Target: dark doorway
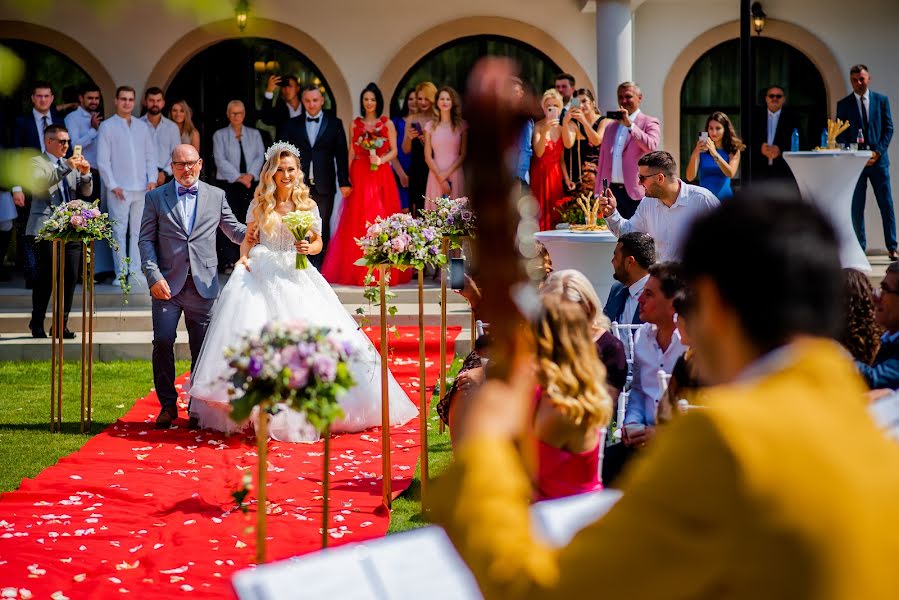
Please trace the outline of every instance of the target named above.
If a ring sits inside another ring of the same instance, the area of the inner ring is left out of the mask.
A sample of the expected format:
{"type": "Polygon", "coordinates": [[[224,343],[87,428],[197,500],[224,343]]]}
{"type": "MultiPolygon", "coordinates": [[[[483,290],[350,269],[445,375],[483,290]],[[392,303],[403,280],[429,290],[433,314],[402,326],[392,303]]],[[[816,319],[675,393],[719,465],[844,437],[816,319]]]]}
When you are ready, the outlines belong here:
{"type": "Polygon", "coordinates": [[[257,110],[262,104],[268,77],[274,73],[296,76],[302,85],[312,83],[319,86],[325,97],[325,110],[336,110],[329,85],[317,67],[303,54],[284,44],[273,40],[260,38],[239,38],[220,42],[200,52],[181,68],[166,91],[167,105],[183,99],[192,108],[194,125],[199,129],[201,138],[201,155],[204,160],[205,179],[212,182],[215,178],[215,167],[212,155],[212,137],[215,131],[228,125],[226,106],[230,100],[242,100],[246,106],[248,114],[245,122],[247,126],[259,129],[267,147],[271,142],[275,131],[257,120],[257,110]]]}

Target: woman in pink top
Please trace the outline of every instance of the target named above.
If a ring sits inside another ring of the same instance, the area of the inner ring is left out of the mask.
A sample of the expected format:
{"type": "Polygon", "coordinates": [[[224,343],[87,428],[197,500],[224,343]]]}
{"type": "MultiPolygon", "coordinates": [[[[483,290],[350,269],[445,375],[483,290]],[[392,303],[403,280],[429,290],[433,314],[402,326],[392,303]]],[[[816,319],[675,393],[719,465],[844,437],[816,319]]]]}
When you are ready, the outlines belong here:
{"type": "Polygon", "coordinates": [[[458,93],[452,87],[444,87],[439,90],[436,103],[438,117],[425,126],[425,160],[430,170],[426,190],[426,209],[434,209],[432,199],[443,196],[456,197],[464,196],[462,165],[465,159],[467,134],[465,125],[461,117],[461,107],[458,93]]]}
{"type": "Polygon", "coordinates": [[[596,352],[589,324],[582,306],[555,293],[543,296],[543,312],[535,330],[540,388],[534,423],[538,447],[538,471],[535,484],[537,500],[562,497],[602,489],[600,474],[605,428],[611,419],[612,403],[605,385],[606,376],[605,369],[596,352]]]}

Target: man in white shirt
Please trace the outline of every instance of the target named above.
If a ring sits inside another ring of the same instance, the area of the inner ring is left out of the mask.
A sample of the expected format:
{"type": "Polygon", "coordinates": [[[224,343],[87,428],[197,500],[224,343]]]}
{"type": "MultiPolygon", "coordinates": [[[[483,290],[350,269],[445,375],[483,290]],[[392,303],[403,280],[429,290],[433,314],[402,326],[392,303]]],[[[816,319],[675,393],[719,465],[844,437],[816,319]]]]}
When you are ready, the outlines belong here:
{"type": "Polygon", "coordinates": [[[643,447],[654,436],[656,421],[656,405],[662,396],[658,376],[659,369],[670,374],[679,357],[686,351],[676,327],[676,316],[673,304],[674,298],[685,286],[681,266],[676,263],[658,263],[649,268],[649,278],[639,299],[640,313],[644,323],[634,336],[634,352],[633,378],[626,409],[623,427],[623,444],[610,447],[604,459],[603,470],[603,482],[610,485],[635,450],[643,447]]]}
{"type": "Polygon", "coordinates": [[[621,236],[616,244],[611,261],[615,283],[611,290],[603,311],[611,320],[620,324],[642,324],[639,308],[639,299],[649,278],[649,269],[655,261],[655,242],[648,234],[641,232],[631,232],[621,236]]]}
{"type": "MultiPolygon", "coordinates": [[[[72,147],[80,145],[82,149],[82,154],[87,162],[92,165],[96,165],[97,160],[98,131],[103,118],[99,111],[101,97],[100,88],[91,82],[82,87],[79,93],[79,107],[65,117],[65,125],[71,137],[72,147]]],[[[96,177],[94,179],[94,194],[98,193],[96,177]]]]}
{"type": "Polygon", "coordinates": [[[624,219],[618,211],[616,197],[609,189],[605,191],[601,201],[604,216],[611,231],[617,236],[634,231],[648,233],[654,239],[657,260],[661,262],[678,260],[684,239],[692,222],[699,216],[719,206],[719,200],[707,189],[684,182],[677,175],[677,165],[670,153],[663,151],[657,151],[644,155],[638,162],[638,178],[646,193],[631,219],[624,219]]]}
{"type": "MultiPolygon", "coordinates": [[[[126,257],[130,258],[129,275],[131,270],[138,271],[140,262],[138,243],[140,226],[143,212],[145,193],[156,188],[158,177],[158,160],[150,128],[145,122],[133,117],[136,94],[134,88],[121,85],[116,91],[115,105],[117,113],[102,123],[99,129],[98,150],[98,167],[105,190],[109,215],[114,222],[113,234],[119,248],[113,255],[114,268],[117,275],[122,273],[126,257]]],[[[114,279],[112,285],[120,285],[119,279],[114,279]]]]}
{"type": "Polygon", "coordinates": [[[158,172],[156,183],[160,186],[172,178],[171,155],[175,148],[181,144],[180,137],[180,130],[176,124],[162,114],[165,104],[165,98],[163,90],[157,87],[149,87],[144,94],[144,105],[147,111],[141,120],[149,125],[156,153],[156,165],[158,172]]]}

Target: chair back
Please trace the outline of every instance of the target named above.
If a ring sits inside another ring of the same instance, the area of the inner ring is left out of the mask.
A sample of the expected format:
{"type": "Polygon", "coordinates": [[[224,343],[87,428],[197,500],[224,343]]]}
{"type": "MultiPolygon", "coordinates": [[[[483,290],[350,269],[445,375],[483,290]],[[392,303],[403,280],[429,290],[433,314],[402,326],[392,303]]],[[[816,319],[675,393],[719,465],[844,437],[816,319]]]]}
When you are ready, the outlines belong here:
{"type": "Polygon", "coordinates": [[[641,326],[632,324],[620,324],[612,321],[611,328],[613,335],[621,341],[624,347],[626,359],[628,366],[628,384],[631,380],[633,375],[634,355],[634,340],[636,332],[641,326]]]}

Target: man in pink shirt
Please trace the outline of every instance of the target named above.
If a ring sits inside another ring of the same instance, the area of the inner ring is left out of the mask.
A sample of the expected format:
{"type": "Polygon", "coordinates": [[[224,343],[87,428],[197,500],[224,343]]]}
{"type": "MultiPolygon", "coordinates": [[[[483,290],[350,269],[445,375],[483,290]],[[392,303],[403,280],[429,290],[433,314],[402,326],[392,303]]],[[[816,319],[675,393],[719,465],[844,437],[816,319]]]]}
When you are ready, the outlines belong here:
{"type": "Polygon", "coordinates": [[[600,149],[600,155],[596,180],[596,193],[603,194],[602,181],[606,179],[616,199],[619,212],[626,220],[633,215],[641,198],[645,195],[643,187],[638,180],[638,160],[646,154],[658,149],[660,137],[660,122],[657,118],[644,114],[640,109],[643,98],[640,88],[633,81],[619,84],[617,92],[619,107],[616,121],[606,128],[600,149]]]}

